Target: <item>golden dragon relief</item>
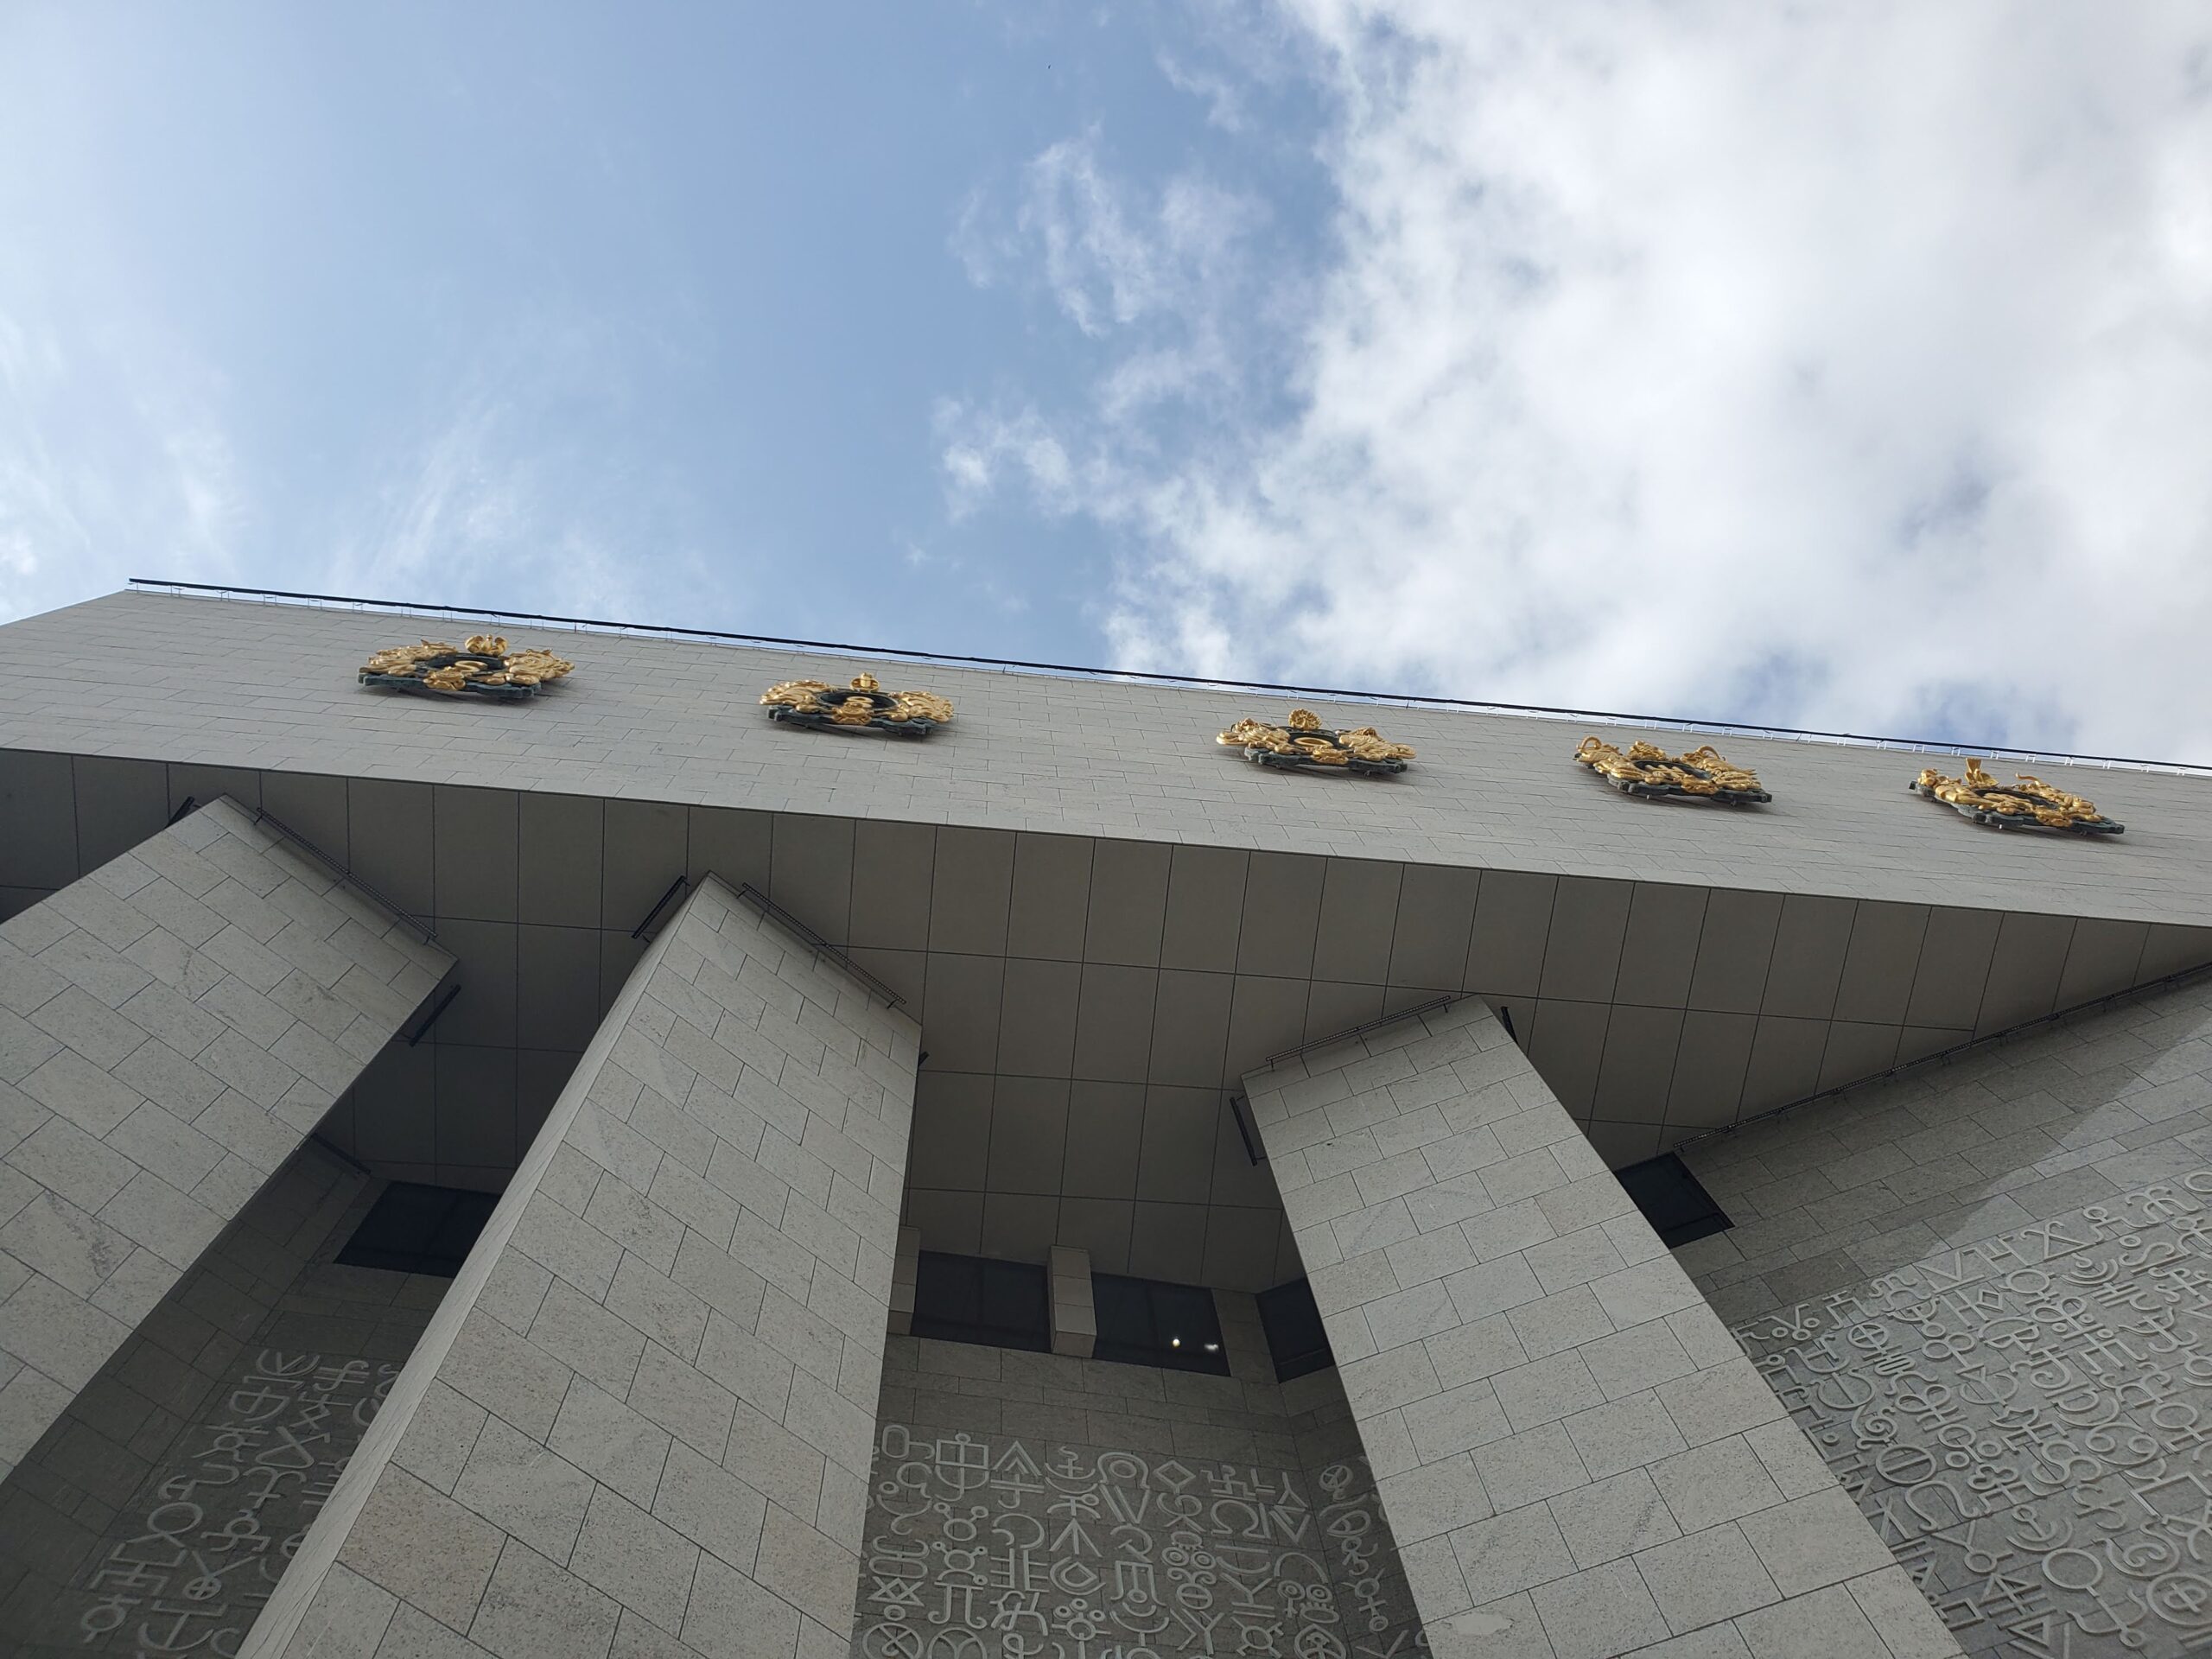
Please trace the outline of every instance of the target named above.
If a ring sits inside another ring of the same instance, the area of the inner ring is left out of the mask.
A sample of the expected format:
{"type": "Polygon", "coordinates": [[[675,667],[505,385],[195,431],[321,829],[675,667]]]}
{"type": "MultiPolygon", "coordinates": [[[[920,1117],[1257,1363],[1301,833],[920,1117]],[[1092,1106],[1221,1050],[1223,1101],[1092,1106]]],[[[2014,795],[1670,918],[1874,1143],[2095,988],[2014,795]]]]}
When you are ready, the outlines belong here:
{"type": "Polygon", "coordinates": [[[425,695],[474,696],[493,700],[521,700],[571,672],[575,664],[543,649],[533,647],[511,652],[503,635],[474,635],[457,648],[446,642],[428,640],[376,652],[359,671],[359,683],[425,695]]]}
{"type": "Polygon", "coordinates": [[[1262,766],[1286,768],[1341,770],[1370,775],[1389,775],[1404,772],[1416,752],[1410,747],[1384,740],[1373,727],[1334,730],[1324,728],[1318,715],[1308,709],[1293,709],[1286,727],[1279,728],[1250,719],[1242,720],[1217,737],[1218,745],[1242,749],[1247,759],[1262,766]]]}
{"type": "Polygon", "coordinates": [[[842,689],[815,680],[788,681],[772,685],[760,699],[772,720],[816,728],[875,729],[906,736],[925,737],[955,717],[950,701],[926,691],[886,692],[874,676],[863,672],[842,689]]]}
{"type": "Polygon", "coordinates": [[[1944,803],[1974,822],[1999,829],[2035,828],[2085,836],[2123,834],[2125,826],[2102,815],[2092,802],[2022,773],[2011,784],[2000,784],[1984,771],[1979,758],[1967,758],[1962,777],[1952,778],[1932,767],[1923,769],[1908,787],[1923,797],[1944,803]]]}
{"type": "Polygon", "coordinates": [[[1731,804],[1765,803],[1772,798],[1751,771],[1732,765],[1709,745],[1680,755],[1670,755],[1655,745],[1639,740],[1624,753],[1617,747],[1593,735],[1584,738],[1573,758],[1624,791],[1644,798],[1675,798],[1705,799],[1731,804]]]}

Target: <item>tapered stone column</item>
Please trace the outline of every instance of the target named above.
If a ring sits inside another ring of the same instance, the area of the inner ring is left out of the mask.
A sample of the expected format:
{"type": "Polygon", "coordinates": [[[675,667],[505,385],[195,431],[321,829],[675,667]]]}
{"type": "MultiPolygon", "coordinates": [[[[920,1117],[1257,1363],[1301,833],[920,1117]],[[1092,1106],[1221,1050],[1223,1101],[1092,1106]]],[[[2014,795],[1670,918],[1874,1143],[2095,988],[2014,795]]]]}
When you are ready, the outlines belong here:
{"type": "Polygon", "coordinates": [[[358,1077],[453,965],[404,920],[230,803],[219,798],[0,926],[0,1478],[6,1475],[358,1077]]]}
{"type": "Polygon", "coordinates": [[[842,1656],[850,1638],[918,1054],[917,1027],[708,877],[654,942],[618,999],[245,1650],[251,1656],[489,1652],[518,1659],[656,1654],[842,1656]]]}
{"type": "Polygon", "coordinates": [[[1712,1631],[1710,1652],[1957,1655],[1959,1649],[1555,1098],[1483,1003],[1470,998],[1248,1076],[1245,1084],[1432,1649],[1443,1659],[1584,1659],[1638,1653],[1691,1632],[1712,1631]]]}

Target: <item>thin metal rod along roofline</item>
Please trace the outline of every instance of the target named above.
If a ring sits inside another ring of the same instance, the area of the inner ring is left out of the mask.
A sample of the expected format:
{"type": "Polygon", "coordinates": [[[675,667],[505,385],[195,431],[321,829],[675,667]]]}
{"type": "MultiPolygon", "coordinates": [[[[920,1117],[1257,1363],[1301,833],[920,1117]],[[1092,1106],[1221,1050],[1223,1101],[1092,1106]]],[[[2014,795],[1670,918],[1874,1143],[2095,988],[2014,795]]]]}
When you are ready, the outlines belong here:
{"type": "Polygon", "coordinates": [[[594,619],[483,607],[394,601],[133,576],[129,588],[143,591],[211,595],[318,607],[438,615],[535,623],[585,632],[648,636],[891,660],[940,664],[990,671],[1281,694],[1387,706],[1440,709],[1519,717],[1614,722],[1654,729],[1736,734],[1780,741],[1859,746],[1891,750],[2211,776],[2212,765],[1999,746],[1967,741],[1891,736],[1717,720],[1485,701],[1440,696],[1172,674],[746,633],[734,631],[594,619]]]}

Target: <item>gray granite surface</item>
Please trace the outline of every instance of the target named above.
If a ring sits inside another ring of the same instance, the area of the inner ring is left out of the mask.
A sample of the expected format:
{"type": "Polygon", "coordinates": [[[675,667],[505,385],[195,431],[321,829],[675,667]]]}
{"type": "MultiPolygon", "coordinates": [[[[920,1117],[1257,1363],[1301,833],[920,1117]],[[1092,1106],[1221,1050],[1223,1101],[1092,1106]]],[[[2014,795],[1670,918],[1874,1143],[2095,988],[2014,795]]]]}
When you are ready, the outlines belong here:
{"type": "Polygon", "coordinates": [[[1492,1014],[1471,998],[1286,1062],[1248,1078],[1251,1106],[1304,1255],[1349,1403],[1433,1651],[1468,1659],[1605,1659],[1628,1653],[1868,1654],[1929,1659],[1959,1651],[1840,1484],[1492,1014]]]}
{"type": "Polygon", "coordinates": [[[451,958],[401,918],[226,799],[216,798],[0,925],[0,1474],[3,1476],[346,1092],[451,966],[451,958]]]}
{"type": "Polygon", "coordinates": [[[865,1659],[923,1659],[951,1648],[995,1659],[1115,1649],[1181,1656],[1268,1653],[1315,1659],[1391,1659],[1427,1648],[1374,1486],[1332,1369],[1277,1385],[1251,1298],[1218,1294],[1233,1375],[1222,1376],[942,1342],[894,1338],[887,1361],[855,1651],[865,1659]]]}
{"type": "Polygon", "coordinates": [[[594,1042],[364,1444],[242,1651],[247,1656],[491,1654],[500,1659],[605,1659],[609,1651],[823,1656],[846,1649],[852,1630],[918,1044],[914,1025],[710,879],[696,888],[658,933],[594,1042]]]}
{"type": "MultiPolygon", "coordinates": [[[[518,643],[545,643],[577,663],[577,671],[526,705],[485,710],[359,692],[353,670],[378,647],[471,632],[465,620],[125,592],[0,628],[0,744],[59,751],[822,814],[1032,830],[1409,861],[2212,925],[2212,781],[2134,771],[2046,768],[2129,826],[2119,841],[2094,847],[1984,831],[1906,791],[1923,757],[1891,750],[1732,738],[1720,747],[1758,772],[1776,798],[1770,806],[1729,812],[1624,798],[1570,759],[1586,724],[1310,699],[1329,725],[1371,724],[1421,751],[1413,770],[1392,779],[1291,776],[1252,766],[1212,740],[1240,717],[1285,718],[1294,698],[944,667],[872,663],[637,636],[503,626],[518,643]],[[763,720],[758,695],[778,680],[813,677],[840,684],[864,666],[887,683],[947,695],[959,710],[951,728],[925,742],[827,739],[763,720]],[[269,689],[241,696],[242,664],[269,689]]],[[[1622,726],[1606,734],[1694,748],[1699,739],[1622,726]]]]}
{"type": "Polygon", "coordinates": [[[2212,983],[2201,980],[2058,1022],[1688,1150],[1688,1160],[1739,1224],[1675,1252],[1734,1322],[1738,1338],[1891,1549],[1974,1659],[2179,1656],[2212,1648],[2212,1473],[2203,1460],[2212,1410],[2212,983]]]}
{"type": "Polygon", "coordinates": [[[264,1188],[47,1434],[0,1491],[0,1652],[13,1659],[55,1659],[65,1654],[234,1653],[288,1566],[443,1293],[446,1280],[336,1264],[334,1259],[382,1187],[311,1141],[264,1188]]]}

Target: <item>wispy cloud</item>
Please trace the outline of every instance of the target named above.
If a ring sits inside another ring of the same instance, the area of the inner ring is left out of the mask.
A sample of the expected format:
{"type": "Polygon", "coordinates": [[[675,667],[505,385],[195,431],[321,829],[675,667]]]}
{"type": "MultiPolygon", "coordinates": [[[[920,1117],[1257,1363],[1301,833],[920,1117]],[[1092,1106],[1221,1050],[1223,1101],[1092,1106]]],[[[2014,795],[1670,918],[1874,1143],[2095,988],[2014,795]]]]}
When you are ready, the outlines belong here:
{"type": "Polygon", "coordinates": [[[966,511],[1018,484],[1048,512],[1094,516],[1125,550],[1110,633],[1130,664],[1327,675],[1508,697],[1891,727],[1976,722],[1982,734],[2212,757],[2199,665],[2212,600],[2212,22],[2199,6],[2152,3],[2092,14],[2020,3],[1643,8],[1300,0],[1284,9],[1325,75],[1334,119],[1324,150],[1338,199],[1332,257],[1308,293],[1250,330],[1212,327],[1249,245],[1230,236],[1198,259],[1181,237],[1216,217],[1112,174],[1096,130],[1038,156],[1023,203],[1026,258],[1074,327],[1115,357],[1082,403],[1017,393],[1007,413],[976,412],[943,446],[954,498],[966,511]],[[1231,354],[1220,372],[1180,381],[1153,366],[1173,317],[1231,354]],[[1193,425],[1174,407],[1230,389],[1234,414],[1193,425]]]}
{"type": "Polygon", "coordinates": [[[1101,133],[1094,128],[1048,147],[1025,164],[1010,213],[981,193],[969,195],[957,225],[952,245],[971,279],[980,286],[1039,278],[1060,311],[1084,334],[1096,338],[1166,311],[1183,316],[1195,310],[1267,212],[1258,199],[1227,188],[1196,169],[1179,172],[1148,191],[1113,173],[1103,156],[1101,133]]]}
{"type": "Polygon", "coordinates": [[[953,401],[941,404],[937,415],[950,512],[956,520],[964,518],[991,496],[1010,474],[1027,484],[1037,501],[1050,512],[1065,512],[1076,509],[1074,469],[1065,447],[1033,408],[1012,415],[972,410],[953,401]]]}
{"type": "Polygon", "coordinates": [[[215,380],[165,340],[118,323],[93,336],[67,341],[60,329],[0,312],[0,621],[32,613],[137,574],[221,582],[234,572],[238,540],[251,518],[250,493],[232,447],[215,380]]]}
{"type": "Polygon", "coordinates": [[[1209,124],[1231,134],[1245,131],[1249,121],[1242,87],[1226,73],[1192,65],[1172,52],[1161,51],[1155,60],[1164,78],[1176,90],[1198,99],[1206,105],[1209,124]]]}

